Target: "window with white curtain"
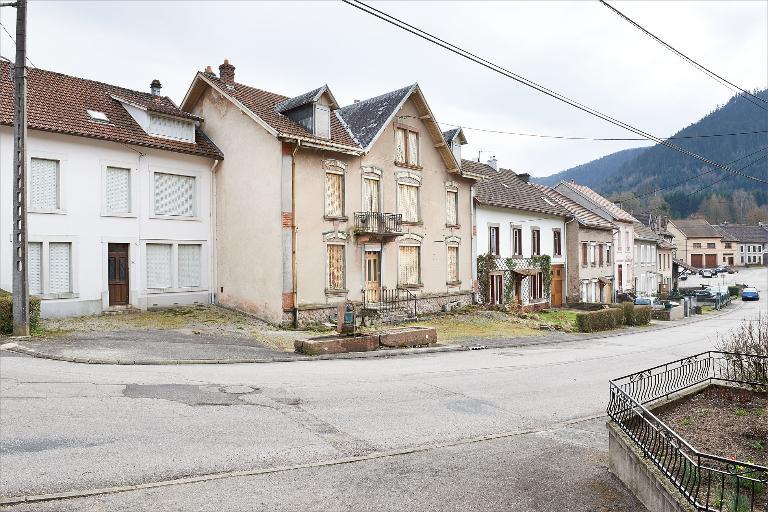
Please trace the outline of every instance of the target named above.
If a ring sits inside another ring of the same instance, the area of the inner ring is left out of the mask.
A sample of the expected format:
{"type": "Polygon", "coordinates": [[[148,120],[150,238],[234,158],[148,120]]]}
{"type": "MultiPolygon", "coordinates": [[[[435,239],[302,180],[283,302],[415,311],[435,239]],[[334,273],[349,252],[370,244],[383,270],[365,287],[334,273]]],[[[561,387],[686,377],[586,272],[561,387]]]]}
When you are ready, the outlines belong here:
{"type": "Polygon", "coordinates": [[[395,130],[395,162],[401,164],[406,163],[406,130],[399,128],[395,130]]]}
{"type": "Polygon", "coordinates": [[[195,177],[175,174],[156,172],[154,175],[154,209],[156,215],[180,216],[191,217],[195,215],[195,177]]]}
{"type": "Polygon", "coordinates": [[[184,288],[195,288],[201,286],[201,244],[178,244],[178,273],[179,287],[184,288]]]}
{"type": "Polygon", "coordinates": [[[405,222],[419,222],[419,206],[418,202],[419,198],[419,186],[405,183],[398,183],[397,194],[398,213],[402,214],[402,220],[405,222]]]}
{"type": "Polygon", "coordinates": [[[71,242],[51,242],[49,245],[49,289],[51,293],[68,293],[72,291],[71,272],[71,242]]]}
{"type": "Polygon", "coordinates": [[[118,213],[123,214],[131,212],[131,172],[129,168],[109,167],[106,168],[104,189],[105,199],[105,208],[108,213],[118,213]]]}
{"type": "Polygon", "coordinates": [[[42,243],[38,242],[29,242],[27,251],[28,265],[28,285],[30,295],[42,295],[42,243]]]}
{"type": "Polygon", "coordinates": [[[413,285],[420,284],[420,246],[399,246],[399,263],[398,282],[402,285],[413,285]]]}
{"type": "Polygon", "coordinates": [[[419,166],[419,152],[418,137],[418,133],[413,131],[408,132],[407,144],[408,156],[407,161],[409,165],[415,166],[419,166]]]}
{"type": "Polygon", "coordinates": [[[446,196],[447,221],[446,222],[447,225],[452,226],[458,225],[458,192],[453,190],[448,190],[446,196]]]}
{"type": "Polygon", "coordinates": [[[395,163],[415,167],[419,165],[419,136],[418,132],[404,128],[395,128],[395,163]]]}
{"type": "Polygon", "coordinates": [[[31,161],[29,181],[29,209],[48,210],[55,210],[60,208],[60,162],[57,160],[37,158],[32,158],[31,161]]]}
{"type": "Polygon", "coordinates": [[[379,192],[380,180],[369,178],[363,178],[363,208],[369,212],[378,212],[380,208],[380,196],[379,192]]]}
{"type": "Polygon", "coordinates": [[[455,283],[459,281],[458,261],[459,255],[459,247],[457,246],[449,245],[447,249],[448,283],[455,283]]]}
{"type": "Polygon", "coordinates": [[[344,175],[336,172],[326,171],[325,176],[325,215],[332,217],[340,217],[344,215],[344,175]]]}
{"type": "Polygon", "coordinates": [[[172,248],[171,244],[160,244],[152,243],[146,245],[146,266],[147,288],[154,289],[172,288],[171,261],[172,248]]]}

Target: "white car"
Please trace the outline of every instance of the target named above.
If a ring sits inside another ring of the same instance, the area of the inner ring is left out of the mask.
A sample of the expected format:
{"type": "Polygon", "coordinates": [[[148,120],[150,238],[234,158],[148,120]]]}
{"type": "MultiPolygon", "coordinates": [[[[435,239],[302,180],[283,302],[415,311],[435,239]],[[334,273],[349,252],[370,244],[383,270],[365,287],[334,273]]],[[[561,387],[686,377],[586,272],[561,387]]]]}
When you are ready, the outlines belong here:
{"type": "Polygon", "coordinates": [[[705,269],[701,271],[701,276],[705,278],[712,278],[713,276],[713,271],[709,269],[705,269]]]}

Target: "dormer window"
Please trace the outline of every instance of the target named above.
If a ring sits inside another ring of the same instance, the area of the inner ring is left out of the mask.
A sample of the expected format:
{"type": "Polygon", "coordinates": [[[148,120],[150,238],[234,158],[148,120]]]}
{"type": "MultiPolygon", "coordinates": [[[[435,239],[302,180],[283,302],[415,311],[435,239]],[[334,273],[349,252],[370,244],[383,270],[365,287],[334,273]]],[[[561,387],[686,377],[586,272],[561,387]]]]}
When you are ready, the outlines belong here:
{"type": "Polygon", "coordinates": [[[326,85],[319,88],[295,97],[286,99],[275,105],[276,111],[292,120],[314,136],[327,139],[331,139],[331,118],[333,109],[338,108],[338,104],[326,85]]]}
{"type": "Polygon", "coordinates": [[[149,118],[149,124],[147,130],[147,134],[181,140],[188,142],[194,142],[195,132],[195,126],[193,122],[177,118],[150,113],[149,118]]]}
{"type": "Polygon", "coordinates": [[[331,112],[329,107],[315,103],[314,130],[314,134],[319,137],[326,138],[330,138],[330,118],[331,112]]]}
{"type": "Polygon", "coordinates": [[[103,124],[109,124],[110,120],[104,112],[92,110],[86,110],[87,113],[92,121],[103,124]]]}

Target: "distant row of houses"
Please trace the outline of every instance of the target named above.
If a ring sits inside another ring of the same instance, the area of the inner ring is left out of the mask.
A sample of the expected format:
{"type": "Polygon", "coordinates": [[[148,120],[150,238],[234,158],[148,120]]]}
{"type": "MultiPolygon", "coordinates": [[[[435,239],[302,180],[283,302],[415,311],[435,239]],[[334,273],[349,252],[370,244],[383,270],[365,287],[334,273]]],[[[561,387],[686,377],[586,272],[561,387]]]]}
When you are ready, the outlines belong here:
{"type": "Polygon", "coordinates": [[[718,266],[735,266],[768,265],[768,226],[761,223],[757,225],[744,225],[724,223],[717,225],[713,225],[703,219],[668,220],[667,229],[673,236],[677,257],[682,261],[695,268],[714,268],[718,266]]]}
{"type": "MultiPolygon", "coordinates": [[[[461,158],[461,147],[468,141],[460,127],[443,133],[418,84],[341,107],[327,84],[291,98],[235,81],[235,67],[226,60],[215,74],[210,67],[196,74],[180,106],[161,94],[161,82],[153,80],[147,93],[39,69],[28,70],[28,270],[30,292],[42,298],[42,313],[47,316],[93,314],[113,309],[158,307],[180,304],[215,303],[241,310],[277,324],[303,325],[329,320],[340,302],[351,301],[373,311],[389,301],[415,301],[421,313],[479,300],[530,308],[575,301],[611,302],[619,292],[656,293],[671,288],[673,251],[683,254],[675,229],[686,230],[683,225],[636,218],[585,186],[564,182],[552,188],[529,183],[529,176],[500,168],[494,158],[486,164],[461,158]],[[478,270],[483,257],[494,265],[478,270]]],[[[11,224],[13,87],[9,62],[0,60],[0,288],[11,289],[11,224]]],[[[697,242],[692,242],[689,261],[696,261],[697,242]]]]}

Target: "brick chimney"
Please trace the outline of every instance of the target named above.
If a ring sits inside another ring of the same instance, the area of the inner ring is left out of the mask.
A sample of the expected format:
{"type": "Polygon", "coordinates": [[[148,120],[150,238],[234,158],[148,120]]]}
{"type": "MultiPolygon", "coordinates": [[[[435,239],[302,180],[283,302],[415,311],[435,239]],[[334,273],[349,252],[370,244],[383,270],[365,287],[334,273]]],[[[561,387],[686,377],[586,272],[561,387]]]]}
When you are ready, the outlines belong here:
{"type": "Polygon", "coordinates": [[[219,71],[220,79],[228,84],[234,84],[235,78],[235,67],[229,63],[229,59],[225,59],[223,63],[219,67],[219,71]]]}
{"type": "Polygon", "coordinates": [[[161,86],[162,88],[160,81],[157,79],[153,79],[153,80],[150,85],[150,88],[152,96],[160,96],[161,90],[161,86]]]}

